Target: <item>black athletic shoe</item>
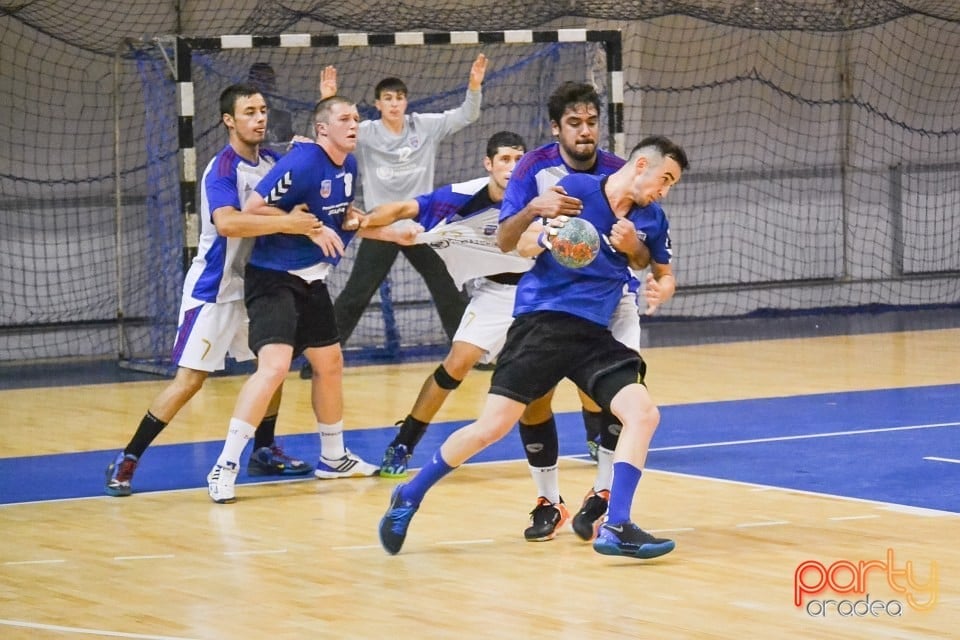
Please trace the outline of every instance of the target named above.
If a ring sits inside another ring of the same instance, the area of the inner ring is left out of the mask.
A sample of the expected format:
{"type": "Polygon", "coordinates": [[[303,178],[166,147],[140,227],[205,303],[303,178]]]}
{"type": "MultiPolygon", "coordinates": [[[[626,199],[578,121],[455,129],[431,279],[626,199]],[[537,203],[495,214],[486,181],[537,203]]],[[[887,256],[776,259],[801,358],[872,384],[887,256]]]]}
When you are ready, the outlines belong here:
{"type": "Polygon", "coordinates": [[[657,538],[641,529],[634,523],[628,521],[621,523],[606,523],[601,526],[597,537],[593,543],[594,550],[605,555],[625,556],[644,559],[656,558],[672,551],[676,546],[673,540],[657,538]]]}
{"type": "Polygon", "coordinates": [[[535,508],[530,512],[531,520],[531,526],[524,531],[524,535],[527,541],[547,541],[554,538],[557,530],[565,524],[569,518],[569,513],[561,497],[560,502],[555,504],[544,497],[539,497],[535,508]]]}
{"type": "Polygon", "coordinates": [[[312,367],[308,361],[300,370],[299,375],[301,379],[311,379],[313,374],[312,367]]]}
{"type": "Polygon", "coordinates": [[[596,491],[592,489],[586,496],[579,511],[573,518],[572,527],[577,535],[585,541],[593,540],[596,536],[603,517],[607,511],[609,500],[609,490],[596,491]]]}

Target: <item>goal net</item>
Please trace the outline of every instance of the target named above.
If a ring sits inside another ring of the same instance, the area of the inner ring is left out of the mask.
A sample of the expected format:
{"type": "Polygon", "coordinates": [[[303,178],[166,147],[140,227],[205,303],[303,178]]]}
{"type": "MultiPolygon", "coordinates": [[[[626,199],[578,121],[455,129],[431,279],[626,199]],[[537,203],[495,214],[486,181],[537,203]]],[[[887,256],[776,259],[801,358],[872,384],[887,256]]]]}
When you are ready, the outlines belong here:
{"type": "MultiPolygon", "coordinates": [[[[531,147],[549,139],[543,100],[561,80],[593,80],[611,103],[622,101],[624,139],[628,145],[650,133],[666,134],[687,148],[693,165],[664,204],[671,223],[679,293],[657,313],[659,318],[737,318],[765,314],[807,314],[850,310],[934,308],[960,305],[960,4],[946,1],[842,2],[835,0],[682,0],[663,2],[536,3],[506,0],[492,6],[452,0],[391,3],[249,0],[240,3],[70,2],[47,0],[0,2],[0,82],[4,115],[0,122],[0,362],[95,356],[161,362],[169,350],[180,297],[190,202],[196,198],[195,175],[224,140],[213,102],[224,84],[248,78],[250,64],[267,63],[277,72],[272,107],[290,113],[292,126],[303,129],[323,64],[337,65],[343,90],[371,118],[372,86],[385,75],[404,77],[411,89],[411,108],[424,112],[451,108],[462,101],[470,62],[480,49],[491,58],[480,120],[445,142],[436,184],[482,176],[481,143],[497,129],[517,129],[531,147]],[[500,31],[503,41],[477,45],[372,43],[340,47],[340,35],[355,33],[429,33],[526,29],[549,33],[585,27],[622,33],[622,90],[610,90],[608,48],[601,42],[505,42],[516,32],[500,31]],[[194,114],[186,117],[176,82],[182,63],[190,73],[194,114]],[[310,46],[283,42],[283,33],[310,33],[310,46]],[[191,50],[186,59],[177,55],[177,38],[156,38],[178,33],[191,50]],[[184,149],[192,149],[192,172],[183,171],[184,149]],[[259,34],[245,39],[224,40],[220,34],[259,34]]],[[[443,348],[446,338],[420,279],[401,259],[391,276],[389,296],[377,295],[348,344],[351,353],[386,356],[443,348]]],[[[330,281],[335,294],[352,268],[349,256],[330,281]]],[[[605,111],[604,133],[614,123],[605,111]]]]}
{"type": "MultiPolygon", "coordinates": [[[[463,104],[471,63],[482,52],[492,62],[484,82],[481,119],[445,139],[438,153],[436,185],[484,176],[483,159],[488,137],[500,130],[519,132],[531,149],[552,139],[545,103],[554,89],[566,79],[596,84],[605,107],[603,147],[612,148],[622,141],[622,104],[610,99],[609,83],[620,83],[620,33],[613,31],[559,30],[544,31],[364,34],[319,37],[306,34],[288,34],[274,38],[235,37],[159,39],[138,48],[136,55],[143,82],[148,124],[148,201],[152,252],[161,257],[156,264],[160,288],[146,314],[157,321],[147,350],[127,358],[135,366],[161,366],[175,328],[177,304],[168,295],[182,270],[172,257],[180,251],[189,259],[191,246],[196,246],[196,181],[207,161],[226,143],[218,107],[219,94],[228,84],[253,80],[263,85],[271,110],[268,138],[280,153],[293,133],[311,137],[310,116],[318,95],[320,71],[326,64],[337,67],[338,93],[356,101],[363,118],[377,118],[372,88],[382,77],[400,77],[408,85],[409,112],[441,112],[463,104]],[[183,224],[183,236],[175,228],[183,224]]],[[[353,359],[394,359],[432,353],[446,347],[447,338],[423,280],[401,254],[344,347],[353,359]]],[[[327,280],[334,299],[352,270],[355,242],[327,280]]]]}

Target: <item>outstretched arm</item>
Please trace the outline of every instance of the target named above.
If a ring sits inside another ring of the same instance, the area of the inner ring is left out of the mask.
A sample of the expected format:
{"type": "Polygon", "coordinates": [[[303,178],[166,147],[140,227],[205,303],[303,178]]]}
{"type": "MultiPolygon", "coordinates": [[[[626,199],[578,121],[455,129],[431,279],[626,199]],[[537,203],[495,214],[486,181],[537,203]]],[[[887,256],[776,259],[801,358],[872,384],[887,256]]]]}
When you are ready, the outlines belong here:
{"type": "Polygon", "coordinates": [[[259,194],[254,192],[248,199],[242,211],[230,206],[217,208],[212,215],[213,221],[219,233],[226,237],[252,237],[277,233],[283,233],[309,236],[321,230],[324,224],[310,213],[305,205],[298,205],[289,213],[281,209],[267,205],[259,194]],[[250,202],[257,198],[260,202],[250,202]]]}
{"type": "Polygon", "coordinates": [[[377,206],[361,219],[360,228],[382,227],[389,225],[399,220],[412,219],[418,215],[419,211],[419,206],[417,200],[412,199],[408,200],[385,203],[377,206]]]}

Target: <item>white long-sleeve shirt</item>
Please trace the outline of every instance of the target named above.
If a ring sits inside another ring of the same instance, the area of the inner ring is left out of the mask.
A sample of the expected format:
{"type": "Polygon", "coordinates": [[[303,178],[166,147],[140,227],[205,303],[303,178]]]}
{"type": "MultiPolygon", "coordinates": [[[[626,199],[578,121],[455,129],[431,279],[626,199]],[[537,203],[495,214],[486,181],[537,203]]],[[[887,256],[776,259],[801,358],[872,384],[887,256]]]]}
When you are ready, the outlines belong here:
{"type": "Polygon", "coordinates": [[[363,206],[368,211],[381,204],[409,199],[433,190],[437,150],[442,139],[476,121],[480,117],[481,90],[468,90],[462,106],[440,113],[406,114],[403,130],[398,136],[387,129],[380,118],[361,122],[358,137],[358,143],[355,153],[359,166],[363,206]]]}

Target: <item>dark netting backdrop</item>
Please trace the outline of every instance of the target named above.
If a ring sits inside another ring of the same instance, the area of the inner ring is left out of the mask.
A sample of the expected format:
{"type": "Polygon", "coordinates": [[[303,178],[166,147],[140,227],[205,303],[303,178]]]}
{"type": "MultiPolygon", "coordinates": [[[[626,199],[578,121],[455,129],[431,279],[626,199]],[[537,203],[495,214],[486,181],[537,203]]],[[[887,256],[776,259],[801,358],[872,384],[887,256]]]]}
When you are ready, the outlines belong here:
{"type": "MultiPolygon", "coordinates": [[[[372,87],[384,75],[399,75],[410,85],[411,110],[435,112],[461,103],[471,60],[481,49],[491,58],[480,121],[447,140],[441,152],[437,184],[483,176],[481,143],[497,129],[517,129],[532,146],[550,139],[544,98],[562,80],[594,81],[609,101],[608,49],[597,43],[287,47],[273,46],[192,52],[191,65],[196,113],[191,142],[179,137],[176,37],[211,38],[234,34],[257,35],[536,30],[617,30],[622,38],[623,129],[628,146],[650,132],[666,134],[686,146],[693,166],[665,204],[671,223],[679,295],[659,313],[664,317],[733,317],[764,313],[809,313],[821,310],[952,305],[960,302],[960,22],[960,3],[944,0],[888,1],[769,0],[609,1],[539,3],[509,0],[490,5],[444,0],[380,3],[262,2],[97,3],[36,0],[0,3],[0,361],[107,356],[162,367],[174,335],[189,230],[184,223],[180,150],[190,142],[200,169],[225,138],[217,123],[215,99],[225,84],[244,79],[251,63],[268,62],[278,73],[271,106],[288,111],[299,134],[305,130],[323,64],[337,65],[342,93],[358,101],[363,117],[374,117],[372,87]]],[[[356,358],[382,349],[387,329],[383,306],[389,303],[404,354],[445,342],[438,318],[420,278],[401,259],[391,275],[391,300],[376,296],[347,347],[356,358]]],[[[329,281],[335,295],[350,270],[349,257],[329,281]]]]}

